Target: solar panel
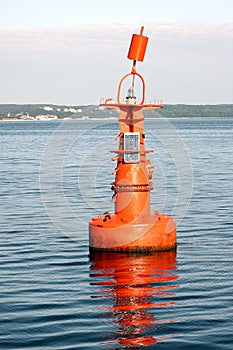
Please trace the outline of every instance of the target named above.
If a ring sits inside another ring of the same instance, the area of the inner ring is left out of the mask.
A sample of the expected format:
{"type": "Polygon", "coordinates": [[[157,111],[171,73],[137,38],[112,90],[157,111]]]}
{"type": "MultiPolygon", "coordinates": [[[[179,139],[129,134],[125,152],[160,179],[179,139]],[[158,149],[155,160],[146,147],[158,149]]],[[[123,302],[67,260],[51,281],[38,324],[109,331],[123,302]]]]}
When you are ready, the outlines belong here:
{"type": "Polygon", "coordinates": [[[124,162],[127,163],[138,163],[140,160],[140,133],[138,132],[128,132],[124,133],[124,162]]]}

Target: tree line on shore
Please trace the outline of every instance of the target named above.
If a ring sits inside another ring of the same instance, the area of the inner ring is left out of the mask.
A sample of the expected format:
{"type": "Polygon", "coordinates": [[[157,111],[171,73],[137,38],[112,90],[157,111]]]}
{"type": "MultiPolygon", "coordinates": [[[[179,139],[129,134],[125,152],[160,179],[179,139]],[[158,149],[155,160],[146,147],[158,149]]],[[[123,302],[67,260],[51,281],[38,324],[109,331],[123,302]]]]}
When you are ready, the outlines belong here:
{"type": "MultiPolygon", "coordinates": [[[[52,114],[57,115],[58,119],[69,118],[76,119],[88,117],[89,119],[94,118],[101,118],[116,117],[118,116],[118,112],[101,108],[97,105],[79,105],[75,106],[59,105],[27,104],[0,104],[0,118],[12,117],[13,118],[19,118],[23,115],[26,115],[34,117],[41,114],[47,115],[52,114]]],[[[165,104],[162,109],[158,109],[149,111],[145,110],[144,113],[145,117],[152,118],[164,117],[168,118],[191,117],[233,117],[233,104],[200,105],[172,104],[165,104]]]]}

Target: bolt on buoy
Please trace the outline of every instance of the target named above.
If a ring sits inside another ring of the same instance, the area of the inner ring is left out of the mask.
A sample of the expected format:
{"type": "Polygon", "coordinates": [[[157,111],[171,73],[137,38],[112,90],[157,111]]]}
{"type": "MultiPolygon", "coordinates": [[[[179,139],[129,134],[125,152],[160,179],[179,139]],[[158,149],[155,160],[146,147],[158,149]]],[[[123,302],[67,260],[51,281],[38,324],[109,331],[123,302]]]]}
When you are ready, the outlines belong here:
{"type": "Polygon", "coordinates": [[[115,175],[115,180],[112,184],[113,196],[113,200],[115,204],[115,214],[107,212],[99,216],[92,219],[89,224],[89,244],[90,250],[114,251],[127,252],[143,252],[176,250],[176,225],[175,221],[172,217],[165,214],[161,214],[156,211],[151,213],[150,206],[150,192],[153,188],[151,180],[153,169],[149,159],[147,159],[146,154],[154,150],[145,150],[144,121],[144,117],[142,110],[148,110],[162,108],[162,104],[145,104],[145,83],[143,78],[136,70],[136,65],[137,61],[143,61],[148,41],[148,37],[143,35],[143,28],[142,26],[140,34],[133,34],[128,54],[128,58],[133,61],[132,71],[121,78],[118,88],[117,103],[112,103],[112,99],[105,100],[100,106],[111,110],[120,110],[118,119],[120,131],[118,138],[119,140],[119,149],[111,151],[117,155],[111,159],[118,162],[113,172],[115,175]],[[132,82],[125,99],[122,103],[121,100],[121,89],[123,81],[128,77],[132,77],[132,82]],[[135,78],[140,78],[142,85],[142,95],[141,100],[138,104],[135,94],[135,78]]]}

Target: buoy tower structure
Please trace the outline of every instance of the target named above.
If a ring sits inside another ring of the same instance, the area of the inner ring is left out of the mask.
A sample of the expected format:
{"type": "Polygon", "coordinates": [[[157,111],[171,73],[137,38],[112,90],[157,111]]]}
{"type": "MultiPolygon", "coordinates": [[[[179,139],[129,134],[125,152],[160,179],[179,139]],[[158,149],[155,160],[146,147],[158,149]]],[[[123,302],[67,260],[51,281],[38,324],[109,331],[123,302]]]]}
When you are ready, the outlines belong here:
{"type": "Polygon", "coordinates": [[[119,115],[118,119],[120,132],[116,139],[119,139],[119,149],[111,151],[116,155],[111,159],[117,162],[116,167],[113,171],[115,175],[115,180],[112,184],[113,198],[115,205],[115,213],[106,212],[92,219],[89,224],[89,247],[91,251],[95,250],[115,252],[136,252],[169,251],[176,249],[176,225],[175,220],[171,216],[155,211],[151,212],[150,205],[150,192],[153,188],[152,178],[153,168],[146,154],[154,151],[145,149],[144,118],[142,110],[148,110],[162,108],[162,104],[158,103],[150,104],[145,104],[145,83],[143,78],[136,70],[136,65],[137,61],[143,61],[148,41],[148,37],[143,35],[144,28],[142,25],[140,34],[133,34],[128,54],[128,59],[132,60],[133,64],[131,72],[123,76],[119,83],[116,103],[112,103],[112,99],[108,99],[99,105],[105,108],[119,111],[119,115]],[[121,96],[122,85],[127,79],[131,81],[131,85],[126,96],[123,100],[121,96]],[[141,84],[141,97],[138,103],[135,94],[135,79],[138,79],[141,84]]]}

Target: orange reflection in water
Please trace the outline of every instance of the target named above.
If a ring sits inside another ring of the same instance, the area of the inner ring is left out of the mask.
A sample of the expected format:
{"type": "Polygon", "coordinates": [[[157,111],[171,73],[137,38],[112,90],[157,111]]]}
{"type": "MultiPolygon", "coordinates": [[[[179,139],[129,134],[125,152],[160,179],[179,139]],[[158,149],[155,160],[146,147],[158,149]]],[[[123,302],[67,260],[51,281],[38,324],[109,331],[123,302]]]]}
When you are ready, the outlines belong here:
{"type": "Polygon", "coordinates": [[[95,252],[90,255],[92,273],[90,275],[93,279],[91,285],[97,286],[97,294],[92,298],[107,298],[113,300],[113,305],[108,307],[114,322],[119,325],[113,339],[106,344],[112,344],[116,343],[120,344],[122,348],[138,348],[150,345],[157,342],[161,337],[155,337],[147,334],[155,333],[158,325],[175,322],[173,318],[162,320],[155,319],[155,310],[152,315],[152,309],[164,307],[170,307],[176,303],[173,300],[174,294],[177,287],[176,262],[176,252],[165,252],[155,253],[148,255],[134,255],[115,253],[103,253],[95,252]]]}

